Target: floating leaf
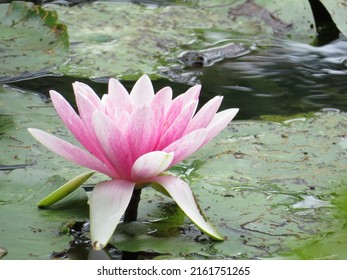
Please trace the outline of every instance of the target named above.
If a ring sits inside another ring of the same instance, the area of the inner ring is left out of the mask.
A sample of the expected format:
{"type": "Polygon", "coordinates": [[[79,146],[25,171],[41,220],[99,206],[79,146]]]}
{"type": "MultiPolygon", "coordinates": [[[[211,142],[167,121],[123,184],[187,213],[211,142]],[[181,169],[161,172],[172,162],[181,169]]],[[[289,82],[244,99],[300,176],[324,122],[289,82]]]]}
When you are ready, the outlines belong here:
{"type": "Polygon", "coordinates": [[[16,80],[27,79],[31,77],[48,74],[67,61],[69,44],[66,26],[58,22],[57,13],[53,11],[48,11],[40,6],[36,6],[31,3],[21,2],[15,1],[9,4],[0,4],[0,82],[4,82],[16,80]]]}
{"type": "Polygon", "coordinates": [[[39,146],[36,141],[27,130],[27,127],[40,127],[48,129],[53,128],[60,134],[59,128],[63,126],[52,107],[48,104],[43,96],[13,89],[7,86],[0,86],[0,152],[0,165],[27,165],[24,168],[0,171],[0,246],[7,248],[7,254],[2,258],[9,259],[49,259],[53,251],[61,251],[68,247],[68,243],[73,237],[59,234],[62,225],[80,219],[88,218],[87,196],[83,190],[78,189],[63,200],[50,207],[50,210],[41,210],[36,207],[37,201],[57,189],[67,181],[64,177],[70,178],[87,170],[75,166],[47,152],[44,148],[39,146]]]}
{"type": "MultiPolygon", "coordinates": [[[[183,51],[209,48],[221,42],[237,44],[241,43],[247,50],[247,46],[253,45],[252,38],[257,41],[260,34],[265,35],[285,38],[289,37],[304,41],[309,42],[316,33],[312,26],[314,22],[308,1],[297,0],[291,1],[291,5],[282,1],[266,1],[262,0],[252,1],[228,1],[224,0],[214,1],[201,1],[190,3],[180,3],[180,5],[170,5],[157,7],[134,4],[135,3],[95,2],[88,5],[69,7],[48,5],[49,9],[57,11],[61,20],[69,27],[71,60],[65,65],[59,68],[59,72],[69,76],[75,76],[99,79],[112,76],[124,80],[131,80],[143,73],[155,75],[166,75],[167,67],[183,67],[179,62],[179,56],[183,51]]],[[[212,61],[222,60],[223,56],[216,49],[216,57],[208,57],[212,61]]],[[[240,55],[238,50],[235,55],[229,53],[225,56],[233,57],[240,55]]]]}
{"type": "Polygon", "coordinates": [[[320,1],[325,7],[327,9],[338,28],[346,37],[347,35],[347,10],[346,1],[344,0],[320,0],[320,1]]]}

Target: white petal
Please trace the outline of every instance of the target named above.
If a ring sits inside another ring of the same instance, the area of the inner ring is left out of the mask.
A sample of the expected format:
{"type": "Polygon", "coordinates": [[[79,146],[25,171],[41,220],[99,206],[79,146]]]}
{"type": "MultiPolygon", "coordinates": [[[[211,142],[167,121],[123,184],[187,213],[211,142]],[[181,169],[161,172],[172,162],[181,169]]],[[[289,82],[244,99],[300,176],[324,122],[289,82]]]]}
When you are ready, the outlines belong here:
{"type": "Polygon", "coordinates": [[[131,112],[132,108],[132,106],[129,94],[125,88],[118,80],[110,78],[108,86],[108,94],[109,98],[107,106],[110,108],[116,109],[121,108],[127,112],[131,112]]]}
{"type": "Polygon", "coordinates": [[[155,178],[155,182],[161,185],[170,195],[174,199],[177,204],[198,228],[215,240],[223,241],[224,237],[209,223],[203,215],[201,210],[197,204],[194,195],[191,190],[188,184],[176,177],[172,176],[159,176],[155,178]]]}
{"type": "Polygon", "coordinates": [[[90,206],[90,227],[92,244],[95,249],[101,249],[106,246],[127,207],[130,201],[134,189],[135,183],[122,180],[113,180],[99,183],[94,188],[89,202],[90,206]]]}
{"type": "Polygon", "coordinates": [[[132,168],[132,179],[135,181],[140,181],[144,179],[156,176],[165,171],[170,165],[174,157],[174,153],[168,153],[160,151],[155,151],[146,154],[138,158],[135,162],[132,168]]]}
{"type": "Polygon", "coordinates": [[[154,91],[153,86],[150,79],[147,75],[144,75],[138,79],[130,93],[130,98],[134,106],[138,106],[144,104],[149,104],[152,100],[154,96],[154,91]]]}

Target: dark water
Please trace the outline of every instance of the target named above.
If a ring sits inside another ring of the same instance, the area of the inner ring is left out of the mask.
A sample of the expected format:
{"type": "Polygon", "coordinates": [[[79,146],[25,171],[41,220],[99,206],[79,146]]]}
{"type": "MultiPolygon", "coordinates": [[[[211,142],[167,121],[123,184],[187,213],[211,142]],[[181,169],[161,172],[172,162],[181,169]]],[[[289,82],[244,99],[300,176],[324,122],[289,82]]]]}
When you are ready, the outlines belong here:
{"type": "MultiPolygon", "coordinates": [[[[249,54],[239,58],[225,59],[211,66],[198,68],[182,66],[179,70],[169,70],[164,74],[171,78],[170,81],[167,77],[153,82],[155,90],[168,86],[172,87],[176,95],[185,91],[193,84],[202,83],[201,105],[215,95],[224,95],[222,108],[238,107],[240,110],[237,119],[250,119],[269,114],[286,115],[316,111],[326,108],[335,108],[347,112],[347,40],[340,39],[327,45],[320,47],[313,47],[309,45],[288,41],[275,40],[269,46],[256,48],[249,54]],[[175,71],[175,75],[171,74],[175,71]]],[[[11,83],[14,86],[29,90],[40,92],[47,95],[50,89],[54,89],[65,95],[70,102],[74,102],[71,84],[77,80],[89,84],[97,93],[101,95],[107,92],[107,85],[105,79],[100,82],[71,77],[53,77],[48,76],[29,80],[11,83]]],[[[122,82],[129,91],[132,87],[134,82],[122,82]]]]}

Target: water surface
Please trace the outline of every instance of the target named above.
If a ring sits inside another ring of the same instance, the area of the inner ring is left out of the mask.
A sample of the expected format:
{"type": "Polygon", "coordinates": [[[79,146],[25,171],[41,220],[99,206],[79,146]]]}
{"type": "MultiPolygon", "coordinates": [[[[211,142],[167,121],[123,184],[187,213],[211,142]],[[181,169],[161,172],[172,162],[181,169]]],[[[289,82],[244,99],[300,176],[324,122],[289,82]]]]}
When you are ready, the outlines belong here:
{"type": "MultiPolygon", "coordinates": [[[[340,39],[327,45],[320,47],[315,47],[305,44],[282,40],[275,40],[269,45],[256,48],[249,54],[236,58],[225,59],[210,66],[196,68],[182,65],[179,69],[167,69],[165,78],[153,81],[155,90],[168,86],[172,87],[176,95],[182,93],[194,84],[202,84],[201,104],[216,95],[224,96],[222,107],[226,108],[237,107],[241,109],[237,119],[250,119],[269,114],[280,115],[287,115],[317,111],[326,108],[335,108],[347,112],[347,96],[346,92],[347,84],[347,40],[340,39]]],[[[65,95],[70,102],[74,103],[71,83],[77,80],[89,84],[97,93],[101,95],[107,92],[106,78],[95,81],[72,77],[59,77],[47,76],[34,79],[12,83],[13,86],[35,91],[48,95],[49,89],[54,89],[65,95]]],[[[135,82],[122,82],[130,90],[135,82]]]]}

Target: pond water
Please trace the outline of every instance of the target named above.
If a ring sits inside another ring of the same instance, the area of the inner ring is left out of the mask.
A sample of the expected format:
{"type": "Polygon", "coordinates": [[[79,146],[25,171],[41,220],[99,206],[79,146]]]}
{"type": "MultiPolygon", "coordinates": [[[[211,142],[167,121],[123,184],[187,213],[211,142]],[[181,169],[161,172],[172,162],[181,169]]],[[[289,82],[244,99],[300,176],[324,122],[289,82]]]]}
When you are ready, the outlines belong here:
{"type": "MultiPolygon", "coordinates": [[[[164,78],[154,81],[154,86],[156,90],[168,85],[172,87],[175,94],[183,93],[191,84],[202,83],[202,104],[215,95],[221,95],[225,98],[222,104],[223,108],[237,107],[241,109],[236,119],[249,119],[256,118],[262,115],[290,115],[318,111],[325,108],[335,108],[347,112],[347,95],[346,91],[347,83],[347,41],[342,38],[327,45],[320,47],[315,47],[290,41],[274,40],[272,45],[255,49],[249,54],[237,58],[225,59],[210,66],[197,68],[191,67],[183,67],[179,73],[185,77],[186,82],[177,82],[173,77],[170,81],[164,78]]],[[[100,95],[104,94],[107,90],[106,80],[94,81],[71,77],[59,77],[47,76],[34,79],[12,83],[12,85],[18,87],[47,94],[50,89],[57,90],[66,96],[73,103],[72,83],[77,80],[88,84],[100,95]]],[[[134,82],[122,82],[130,90],[134,82]]],[[[165,74],[171,75],[169,68],[165,74]]]]}

